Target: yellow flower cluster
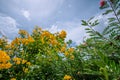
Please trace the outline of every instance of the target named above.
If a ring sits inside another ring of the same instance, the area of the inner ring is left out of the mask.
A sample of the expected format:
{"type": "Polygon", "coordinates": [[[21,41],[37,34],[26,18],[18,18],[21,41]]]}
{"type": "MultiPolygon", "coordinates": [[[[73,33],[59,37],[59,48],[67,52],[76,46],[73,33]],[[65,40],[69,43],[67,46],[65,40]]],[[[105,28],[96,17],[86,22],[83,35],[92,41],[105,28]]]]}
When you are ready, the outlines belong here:
{"type": "MultiPolygon", "coordinates": [[[[74,48],[69,48],[69,52],[73,53],[74,52],[74,48]]],[[[71,55],[70,58],[72,60],[74,60],[74,55],[71,55]]]]}
{"type": "Polygon", "coordinates": [[[60,51],[63,53],[65,52],[66,49],[67,48],[63,46],[60,51]]]}
{"type": "Polygon", "coordinates": [[[55,45],[59,44],[58,43],[57,40],[50,40],[50,44],[55,45]]]}
{"type": "Polygon", "coordinates": [[[11,68],[12,64],[9,62],[5,63],[0,64],[0,69],[7,69],[11,68]]]}
{"type": "Polygon", "coordinates": [[[57,39],[56,41],[56,36],[55,36],[51,34],[50,37],[50,41],[49,39],[50,43],[50,44],[55,45],[59,44],[58,43],[57,39]]]}
{"type": "Polygon", "coordinates": [[[66,50],[66,47],[62,47],[61,49],[61,53],[62,51],[66,57],[68,57],[72,60],[74,60],[74,55],[72,53],[74,52],[74,48],[70,48],[66,50]]]}
{"type": "Polygon", "coordinates": [[[73,53],[74,52],[74,48],[70,48],[69,47],[68,52],[73,53]]]}
{"type": "Polygon", "coordinates": [[[50,33],[49,31],[41,31],[40,39],[41,39],[42,44],[47,43],[48,44],[52,44],[53,46],[58,44],[58,42],[55,35],[50,33]]]}
{"type": "Polygon", "coordinates": [[[15,38],[11,43],[11,45],[12,49],[15,45],[20,45],[20,39],[19,38],[15,38]]]}
{"type": "Polygon", "coordinates": [[[10,43],[9,45],[8,43],[6,46],[5,44],[5,49],[10,49],[11,47],[10,43]]]}
{"type": "Polygon", "coordinates": [[[19,30],[19,32],[18,33],[22,35],[28,35],[28,32],[24,30],[19,30]]]}
{"type": "Polygon", "coordinates": [[[15,57],[17,58],[13,58],[13,61],[17,64],[19,65],[21,62],[21,58],[15,57]]]}
{"type": "Polygon", "coordinates": [[[30,37],[21,39],[22,44],[26,45],[35,41],[34,40],[33,38],[29,36],[30,37]]]}
{"type": "Polygon", "coordinates": [[[66,50],[64,54],[67,58],[69,56],[69,52],[67,51],[66,50]]]}
{"type": "Polygon", "coordinates": [[[28,38],[16,38],[11,42],[11,46],[12,48],[16,46],[14,45],[18,45],[22,44],[26,45],[35,41],[34,40],[31,36],[28,36],[28,38]]]}
{"type": "Polygon", "coordinates": [[[26,74],[28,72],[28,68],[23,67],[23,70],[26,74]]]}
{"type": "Polygon", "coordinates": [[[74,55],[71,55],[70,58],[72,60],[74,60],[74,55]]]}
{"type": "Polygon", "coordinates": [[[16,80],[16,78],[12,78],[9,80],[16,80]]]}
{"type": "Polygon", "coordinates": [[[29,62],[25,63],[29,66],[32,64],[29,62]]]}
{"type": "Polygon", "coordinates": [[[6,53],[6,52],[0,50],[0,69],[8,69],[13,65],[9,62],[7,62],[11,59],[10,58],[6,53]]]}
{"type": "Polygon", "coordinates": [[[22,64],[25,64],[27,61],[28,60],[22,60],[22,64]]]}
{"type": "Polygon", "coordinates": [[[14,60],[13,61],[18,65],[21,64],[25,64],[30,65],[32,63],[28,62],[26,62],[28,61],[23,59],[16,57],[12,59],[14,60]]]}
{"type": "Polygon", "coordinates": [[[67,31],[62,30],[59,35],[59,37],[63,39],[66,38],[67,33],[65,32],[67,31]]]}
{"type": "Polygon", "coordinates": [[[42,30],[43,29],[39,27],[35,27],[34,31],[33,29],[33,34],[37,34],[41,32],[42,30]]]}
{"type": "Polygon", "coordinates": [[[68,75],[65,75],[64,78],[64,80],[72,80],[72,77],[68,75]]]}
{"type": "Polygon", "coordinates": [[[50,32],[46,31],[43,31],[41,35],[43,37],[50,37],[50,32]]]}
{"type": "Polygon", "coordinates": [[[59,46],[60,44],[59,38],[64,39],[66,37],[66,33],[63,29],[60,33],[55,33],[53,34],[50,32],[46,30],[42,30],[41,28],[37,27],[33,30],[33,36],[35,39],[40,39],[43,45],[44,44],[48,44],[49,46],[49,44],[53,46],[59,46]],[[36,36],[37,36],[37,37],[36,38],[36,36]],[[38,38],[38,37],[39,37],[40,38],[38,38]]]}

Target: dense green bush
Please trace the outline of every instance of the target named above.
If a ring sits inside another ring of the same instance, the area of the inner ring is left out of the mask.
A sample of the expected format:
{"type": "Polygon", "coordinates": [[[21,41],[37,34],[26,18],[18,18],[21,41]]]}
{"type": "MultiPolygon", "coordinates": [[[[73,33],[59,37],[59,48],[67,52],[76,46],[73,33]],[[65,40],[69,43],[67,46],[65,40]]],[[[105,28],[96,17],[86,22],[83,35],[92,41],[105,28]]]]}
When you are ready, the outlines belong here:
{"type": "Polygon", "coordinates": [[[19,32],[19,36],[17,37],[9,43],[5,37],[0,38],[0,80],[120,80],[120,17],[119,19],[120,11],[120,0],[101,0],[100,5],[100,9],[104,9],[106,11],[102,14],[105,16],[109,14],[114,14],[113,16],[108,18],[108,24],[103,31],[104,32],[98,32],[93,28],[99,24],[99,20],[97,20],[93,21],[94,18],[90,18],[88,21],[82,20],[82,25],[87,26],[86,30],[89,35],[89,38],[88,38],[82,43],[74,47],[70,46],[72,42],[71,40],[67,42],[65,40],[67,34],[63,29],[61,32],[53,33],[50,32],[37,27],[33,30],[32,34],[30,34],[26,31],[24,30],[20,30],[19,32]]]}

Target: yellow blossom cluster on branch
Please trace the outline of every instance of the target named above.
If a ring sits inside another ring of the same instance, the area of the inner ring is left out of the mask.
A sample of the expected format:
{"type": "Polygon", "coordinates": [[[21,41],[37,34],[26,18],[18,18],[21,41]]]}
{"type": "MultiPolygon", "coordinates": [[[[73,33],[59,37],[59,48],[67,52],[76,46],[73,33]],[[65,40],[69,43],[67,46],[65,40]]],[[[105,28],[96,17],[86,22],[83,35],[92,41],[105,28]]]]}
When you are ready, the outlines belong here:
{"type": "Polygon", "coordinates": [[[16,78],[12,78],[9,80],[16,80],[16,78]]]}
{"type": "Polygon", "coordinates": [[[23,30],[19,30],[19,34],[24,35],[29,35],[27,31],[23,30]]]}
{"type": "Polygon", "coordinates": [[[9,62],[10,58],[8,54],[7,56],[7,53],[3,51],[0,50],[0,69],[8,69],[13,65],[9,62]]]}
{"type": "Polygon", "coordinates": [[[65,32],[67,31],[62,30],[59,35],[59,37],[63,39],[66,38],[67,33],[65,32]]]}
{"type": "Polygon", "coordinates": [[[16,57],[12,59],[14,60],[13,61],[18,65],[21,64],[25,64],[30,65],[32,63],[28,62],[26,62],[28,61],[23,59],[16,57]]]}
{"type": "Polygon", "coordinates": [[[71,58],[69,59],[74,60],[74,54],[73,56],[74,48],[70,48],[66,49],[68,48],[64,46],[62,47],[61,48],[60,52],[64,53],[65,56],[71,58]]]}
{"type": "Polygon", "coordinates": [[[65,75],[64,78],[64,80],[72,80],[72,77],[68,75],[65,75]]]}
{"type": "Polygon", "coordinates": [[[35,41],[34,40],[33,38],[29,36],[28,38],[15,38],[11,43],[11,47],[15,47],[13,46],[18,45],[22,44],[26,45],[35,41]]]}

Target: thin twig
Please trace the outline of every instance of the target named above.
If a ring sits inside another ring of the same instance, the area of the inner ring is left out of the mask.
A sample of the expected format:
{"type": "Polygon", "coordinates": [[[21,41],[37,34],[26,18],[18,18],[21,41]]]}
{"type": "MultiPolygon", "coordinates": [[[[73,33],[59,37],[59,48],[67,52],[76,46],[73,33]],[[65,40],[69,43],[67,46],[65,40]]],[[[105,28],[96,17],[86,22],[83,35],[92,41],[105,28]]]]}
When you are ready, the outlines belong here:
{"type": "Polygon", "coordinates": [[[117,20],[118,20],[118,21],[120,25],[120,21],[115,10],[111,1],[109,0],[108,1],[115,15],[117,20]]]}

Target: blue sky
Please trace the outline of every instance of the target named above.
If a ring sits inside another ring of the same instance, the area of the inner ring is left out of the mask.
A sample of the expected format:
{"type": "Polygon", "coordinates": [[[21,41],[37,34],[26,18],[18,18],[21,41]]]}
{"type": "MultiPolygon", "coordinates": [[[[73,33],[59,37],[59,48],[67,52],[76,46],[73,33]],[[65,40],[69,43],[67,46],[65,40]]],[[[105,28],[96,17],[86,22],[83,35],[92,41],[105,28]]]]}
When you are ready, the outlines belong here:
{"type": "Polygon", "coordinates": [[[84,20],[88,19],[93,16],[97,16],[101,11],[99,8],[99,0],[0,0],[0,31],[4,34],[10,39],[12,39],[16,36],[19,29],[23,29],[29,31],[27,32],[32,32],[32,30],[36,25],[48,30],[54,33],[63,29],[67,31],[68,34],[67,39],[71,39],[76,42],[78,43],[82,41],[84,36],[86,36],[86,34],[84,29],[85,28],[81,26],[81,20],[84,19],[84,20]]]}

